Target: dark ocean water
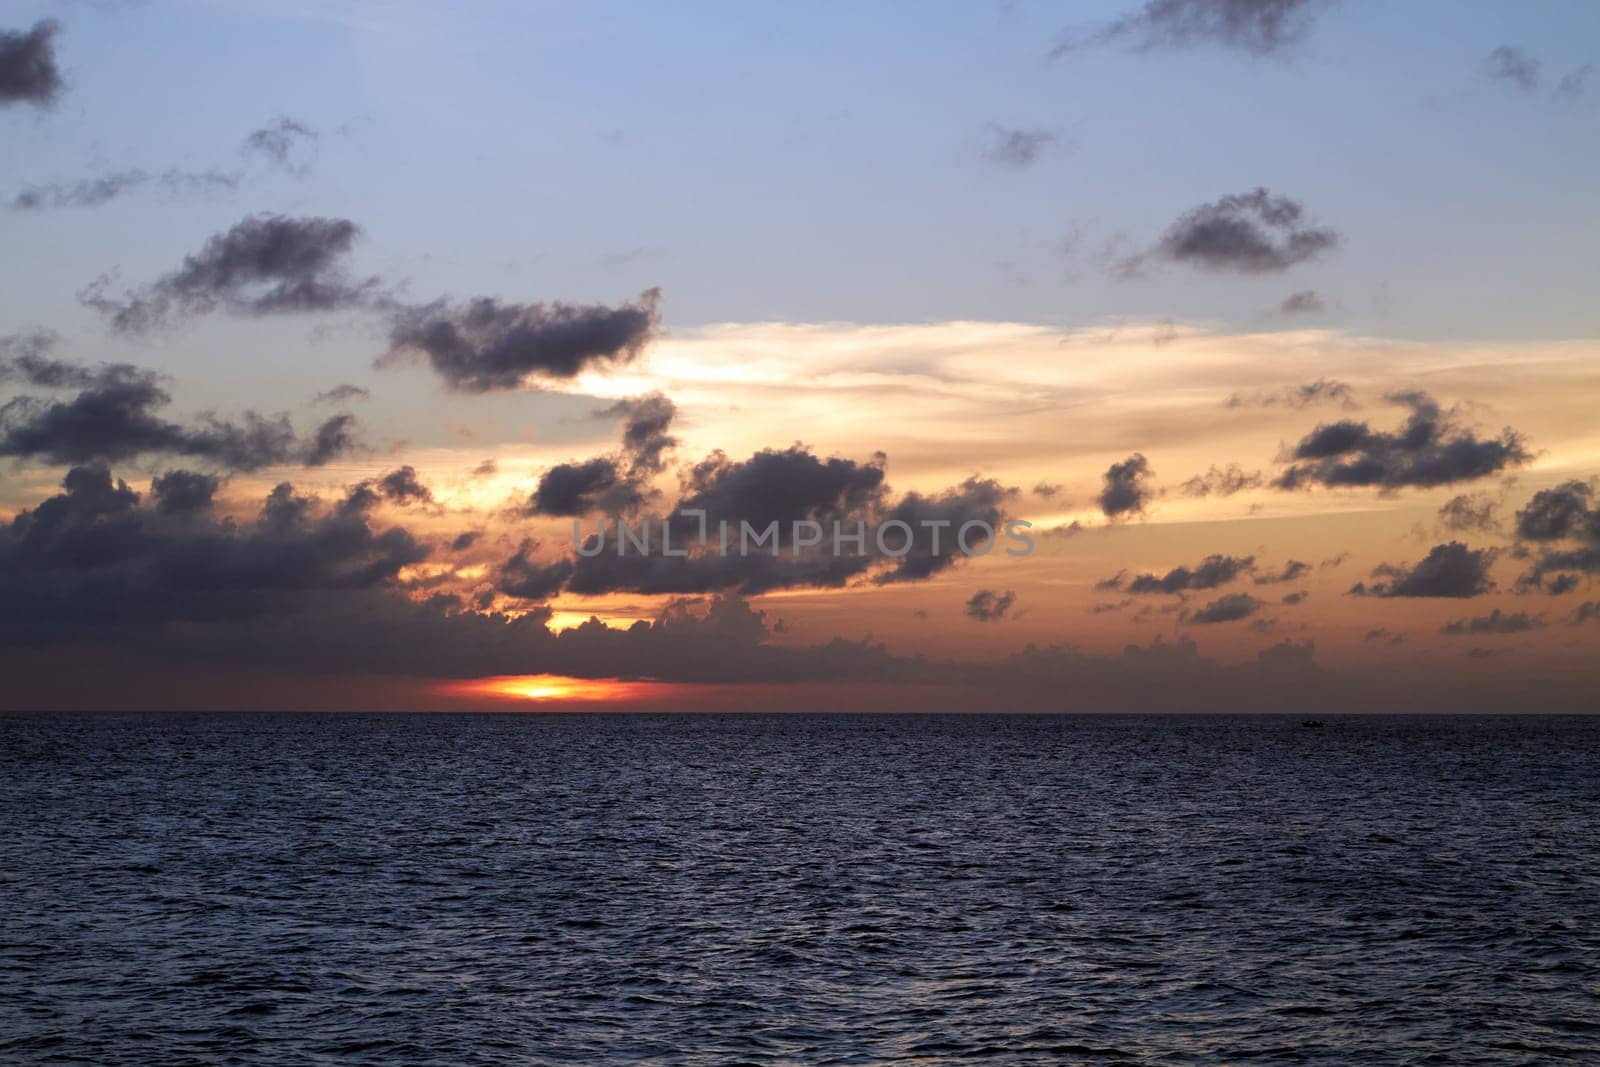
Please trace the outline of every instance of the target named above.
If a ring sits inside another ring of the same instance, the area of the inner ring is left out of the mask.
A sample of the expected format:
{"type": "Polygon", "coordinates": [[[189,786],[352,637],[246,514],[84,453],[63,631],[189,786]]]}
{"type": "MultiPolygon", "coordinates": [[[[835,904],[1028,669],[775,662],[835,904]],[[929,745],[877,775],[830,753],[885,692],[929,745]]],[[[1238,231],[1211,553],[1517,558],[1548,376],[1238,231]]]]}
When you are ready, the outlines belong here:
{"type": "Polygon", "coordinates": [[[1548,1063],[1563,1056],[1600,1061],[1600,718],[1347,718],[1313,731],[1288,718],[276,715],[0,715],[0,1061],[471,1063],[1011,1061],[1113,1063],[1548,1063]]]}

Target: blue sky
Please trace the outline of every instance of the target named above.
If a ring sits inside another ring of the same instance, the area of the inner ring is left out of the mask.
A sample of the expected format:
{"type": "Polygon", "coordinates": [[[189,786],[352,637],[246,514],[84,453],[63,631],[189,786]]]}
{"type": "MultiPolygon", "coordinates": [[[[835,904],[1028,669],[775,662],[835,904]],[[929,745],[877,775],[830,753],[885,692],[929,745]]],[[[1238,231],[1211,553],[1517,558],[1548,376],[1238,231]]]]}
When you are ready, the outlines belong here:
{"type": "Polygon", "coordinates": [[[1155,55],[1110,46],[1046,60],[1060,34],[1120,13],[1125,5],[962,4],[770,5],[541,5],[303,4],[335,15],[296,14],[283,4],[11,5],[9,22],[60,17],[70,93],[51,120],[4,114],[8,187],[131,167],[237,167],[243,134],[282,113],[321,132],[317,165],[306,180],[261,174],[244,192],[176,203],[141,194],[99,208],[7,217],[6,302],[55,322],[81,315],[66,295],[114,264],[131,280],[154,275],[249,208],[348,216],[366,227],[362,264],[410,281],[417,295],[495,293],[521,299],[617,300],[659,283],[670,325],[734,321],[912,322],[969,319],[1079,324],[1122,317],[1210,321],[1253,329],[1292,289],[1317,288],[1333,325],[1356,332],[1425,339],[1561,338],[1593,335],[1594,222],[1600,213],[1600,80],[1579,100],[1558,99],[1554,82],[1600,56],[1600,7],[1583,3],[1518,5],[1345,3],[1330,10],[1296,52],[1259,60],[1212,48],[1155,55]],[[1112,281],[1094,256],[1107,242],[1148,243],[1190,206],[1259,184],[1291,196],[1345,237],[1338,252],[1284,275],[1240,280],[1169,268],[1147,281],[1112,281]],[[1001,167],[982,158],[989,124],[1056,131],[1062,141],[1027,169],[1001,167]],[[1530,93],[1485,77],[1484,56],[1508,42],[1541,61],[1544,85],[1530,93]]]}

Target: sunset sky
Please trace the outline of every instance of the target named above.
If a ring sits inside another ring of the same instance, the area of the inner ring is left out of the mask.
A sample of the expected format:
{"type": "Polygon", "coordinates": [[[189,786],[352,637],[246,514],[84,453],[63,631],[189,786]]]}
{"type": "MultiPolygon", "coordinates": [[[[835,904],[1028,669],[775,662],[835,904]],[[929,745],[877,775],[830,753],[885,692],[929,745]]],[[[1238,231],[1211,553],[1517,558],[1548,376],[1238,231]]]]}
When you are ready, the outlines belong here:
{"type": "Polygon", "coordinates": [[[0,706],[14,708],[1217,711],[1593,710],[1600,654],[1600,5],[1193,0],[702,7],[692,20],[671,4],[151,2],[7,4],[0,32],[0,706]],[[904,560],[781,546],[782,559],[577,557],[573,523],[686,521],[693,508],[736,522],[1026,521],[1035,551],[970,558],[919,538],[904,560]]]}

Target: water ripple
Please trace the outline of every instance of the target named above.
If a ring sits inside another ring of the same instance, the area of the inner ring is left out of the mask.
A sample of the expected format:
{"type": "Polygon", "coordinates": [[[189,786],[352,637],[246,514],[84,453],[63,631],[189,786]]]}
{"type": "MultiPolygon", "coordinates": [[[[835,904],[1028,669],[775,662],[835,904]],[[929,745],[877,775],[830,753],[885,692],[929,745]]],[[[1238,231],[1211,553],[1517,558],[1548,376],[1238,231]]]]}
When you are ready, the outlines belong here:
{"type": "Polygon", "coordinates": [[[0,715],[0,1060],[35,1062],[750,1062],[1403,1063],[1503,1064],[1600,1057],[1600,846],[1600,718],[1343,718],[1311,732],[1291,718],[1086,717],[0,715]]]}

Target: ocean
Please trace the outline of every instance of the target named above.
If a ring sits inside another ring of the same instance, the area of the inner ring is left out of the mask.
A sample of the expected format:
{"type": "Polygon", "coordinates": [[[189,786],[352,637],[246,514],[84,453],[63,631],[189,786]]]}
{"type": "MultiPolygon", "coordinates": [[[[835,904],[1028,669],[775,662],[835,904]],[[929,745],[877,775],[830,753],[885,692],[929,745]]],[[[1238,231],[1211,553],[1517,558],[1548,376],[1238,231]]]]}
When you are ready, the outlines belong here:
{"type": "Polygon", "coordinates": [[[1188,1064],[1546,1064],[1566,1056],[1600,1063],[1600,717],[1341,717],[1307,729],[1297,717],[1104,716],[13,714],[0,717],[0,1062],[810,1063],[953,1062],[1188,1064]]]}

